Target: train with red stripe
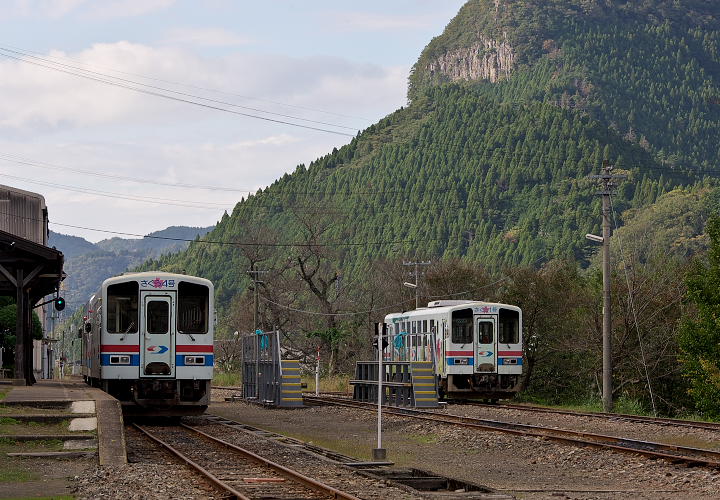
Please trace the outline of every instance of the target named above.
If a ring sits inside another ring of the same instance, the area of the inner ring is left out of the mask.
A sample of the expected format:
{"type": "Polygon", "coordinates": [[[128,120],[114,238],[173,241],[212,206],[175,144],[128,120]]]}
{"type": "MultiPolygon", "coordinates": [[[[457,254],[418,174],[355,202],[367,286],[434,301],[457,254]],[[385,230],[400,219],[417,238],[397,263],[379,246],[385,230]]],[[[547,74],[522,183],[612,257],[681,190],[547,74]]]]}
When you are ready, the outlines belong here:
{"type": "Polygon", "coordinates": [[[440,395],[452,397],[486,399],[493,401],[511,398],[519,390],[523,364],[523,345],[522,312],[519,307],[507,304],[460,300],[431,301],[425,308],[386,315],[385,322],[389,342],[384,354],[386,361],[433,361],[440,395]]]}
{"type": "Polygon", "coordinates": [[[78,334],[82,339],[82,375],[88,384],[102,389],[120,401],[126,415],[138,414],[176,416],[202,414],[208,406],[214,362],[214,287],[208,279],[164,272],[125,273],[105,280],[98,291],[87,303],[83,326],[78,334]]]}

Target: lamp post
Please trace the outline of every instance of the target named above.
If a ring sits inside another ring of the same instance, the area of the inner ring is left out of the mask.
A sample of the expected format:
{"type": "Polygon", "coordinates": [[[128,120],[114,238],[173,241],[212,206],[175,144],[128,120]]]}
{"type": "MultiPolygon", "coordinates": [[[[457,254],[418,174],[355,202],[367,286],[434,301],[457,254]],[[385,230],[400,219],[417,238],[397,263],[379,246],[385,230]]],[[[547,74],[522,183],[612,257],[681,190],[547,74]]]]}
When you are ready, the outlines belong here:
{"type": "Polygon", "coordinates": [[[417,261],[413,262],[403,262],[403,266],[414,266],[414,271],[415,283],[404,282],[403,285],[409,288],[415,289],[415,309],[419,309],[419,278],[420,280],[419,266],[427,266],[431,265],[431,261],[417,261]]]}
{"type": "Polygon", "coordinates": [[[407,282],[404,282],[403,285],[404,286],[415,290],[415,308],[418,309],[419,302],[418,289],[418,285],[416,284],[411,283],[407,282]]]}

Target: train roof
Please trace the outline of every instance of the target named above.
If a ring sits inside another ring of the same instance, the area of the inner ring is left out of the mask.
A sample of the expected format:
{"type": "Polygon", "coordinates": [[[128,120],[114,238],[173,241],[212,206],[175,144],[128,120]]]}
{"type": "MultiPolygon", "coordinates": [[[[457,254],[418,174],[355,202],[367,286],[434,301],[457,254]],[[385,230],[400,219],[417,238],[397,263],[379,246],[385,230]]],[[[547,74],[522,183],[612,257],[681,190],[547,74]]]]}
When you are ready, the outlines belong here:
{"type": "Polygon", "coordinates": [[[481,301],[463,300],[449,300],[447,301],[435,301],[428,303],[428,306],[413,310],[388,314],[385,318],[392,318],[424,315],[441,314],[463,309],[479,307],[501,307],[507,309],[521,311],[518,306],[507,304],[481,301]]]}
{"type": "Polygon", "coordinates": [[[106,287],[113,284],[133,281],[140,282],[154,282],[158,280],[162,281],[171,280],[191,282],[208,286],[212,291],[213,285],[211,281],[207,279],[199,277],[182,274],[157,271],[148,271],[146,272],[130,272],[104,280],[102,286],[106,287]]]}

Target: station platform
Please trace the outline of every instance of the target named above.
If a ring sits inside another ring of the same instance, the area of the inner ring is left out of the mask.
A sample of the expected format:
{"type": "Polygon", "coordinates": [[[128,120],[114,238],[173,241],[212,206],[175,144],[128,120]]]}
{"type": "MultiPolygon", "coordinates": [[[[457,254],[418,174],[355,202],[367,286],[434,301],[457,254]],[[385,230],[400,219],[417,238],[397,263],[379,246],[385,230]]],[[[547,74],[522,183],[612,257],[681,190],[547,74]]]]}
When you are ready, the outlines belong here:
{"type": "Polygon", "coordinates": [[[70,421],[70,431],[97,431],[98,460],[100,465],[117,465],[127,463],[123,418],[120,402],[99,389],[89,387],[78,376],[62,380],[40,380],[33,386],[15,385],[3,385],[11,390],[0,403],[10,407],[39,408],[60,410],[70,421]]]}

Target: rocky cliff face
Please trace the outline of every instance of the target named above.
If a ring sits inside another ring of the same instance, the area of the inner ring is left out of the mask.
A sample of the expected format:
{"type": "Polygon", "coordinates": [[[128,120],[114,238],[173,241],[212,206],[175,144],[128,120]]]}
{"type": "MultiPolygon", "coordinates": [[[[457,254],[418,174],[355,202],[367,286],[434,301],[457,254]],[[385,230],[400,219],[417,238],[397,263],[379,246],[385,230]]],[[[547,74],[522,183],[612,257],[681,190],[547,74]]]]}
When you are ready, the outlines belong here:
{"type": "Polygon", "coordinates": [[[511,45],[505,41],[499,41],[480,35],[479,41],[469,47],[459,48],[446,52],[428,64],[423,70],[435,81],[487,80],[494,82],[509,76],[515,63],[515,54],[511,45]]]}

